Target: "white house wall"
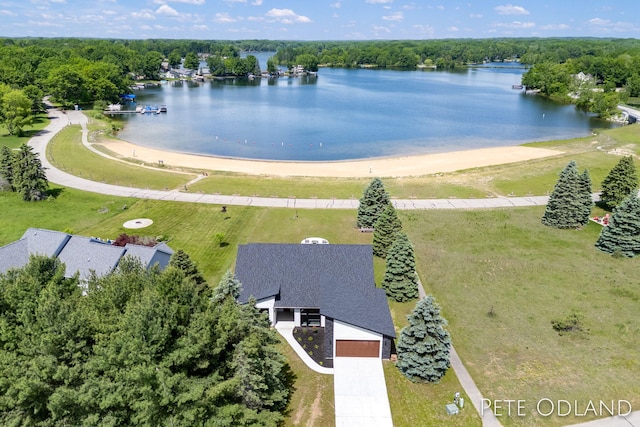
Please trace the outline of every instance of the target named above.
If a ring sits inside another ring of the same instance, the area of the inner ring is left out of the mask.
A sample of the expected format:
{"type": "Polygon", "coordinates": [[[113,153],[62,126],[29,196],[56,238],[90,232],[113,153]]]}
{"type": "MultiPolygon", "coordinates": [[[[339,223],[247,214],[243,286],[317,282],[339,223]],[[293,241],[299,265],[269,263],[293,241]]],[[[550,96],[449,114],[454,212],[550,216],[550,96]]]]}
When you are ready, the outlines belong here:
{"type": "Polygon", "coordinates": [[[272,325],[276,324],[275,323],[275,312],[274,308],[275,304],[275,296],[269,298],[261,300],[256,302],[256,307],[260,309],[268,309],[269,319],[272,325]]]}

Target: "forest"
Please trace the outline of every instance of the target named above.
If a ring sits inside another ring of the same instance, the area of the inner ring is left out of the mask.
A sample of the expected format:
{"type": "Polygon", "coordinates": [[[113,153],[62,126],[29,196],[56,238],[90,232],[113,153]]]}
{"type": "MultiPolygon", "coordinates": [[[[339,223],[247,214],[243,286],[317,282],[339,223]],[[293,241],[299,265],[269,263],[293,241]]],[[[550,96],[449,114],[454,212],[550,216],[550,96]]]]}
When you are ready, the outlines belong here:
{"type": "Polygon", "coordinates": [[[640,40],[607,38],[523,38],[363,41],[280,41],[258,40],[229,41],[219,40],[132,40],[108,39],[0,38],[0,121],[9,127],[12,132],[20,133],[22,125],[28,122],[28,110],[39,111],[42,97],[48,95],[60,105],[89,104],[99,101],[101,105],[117,101],[136,80],[159,80],[162,63],[195,67],[205,57],[214,76],[241,76],[257,72],[261,68],[273,72],[280,66],[303,65],[307,70],[315,71],[320,67],[357,67],[407,69],[428,68],[446,70],[487,62],[517,61],[530,68],[521,82],[529,89],[565,102],[574,102],[581,108],[606,116],[612,114],[618,102],[624,102],[629,96],[637,97],[640,91],[640,40]],[[266,64],[240,57],[242,52],[277,52],[266,64]],[[573,77],[581,72],[590,77],[577,82],[573,77]]]}

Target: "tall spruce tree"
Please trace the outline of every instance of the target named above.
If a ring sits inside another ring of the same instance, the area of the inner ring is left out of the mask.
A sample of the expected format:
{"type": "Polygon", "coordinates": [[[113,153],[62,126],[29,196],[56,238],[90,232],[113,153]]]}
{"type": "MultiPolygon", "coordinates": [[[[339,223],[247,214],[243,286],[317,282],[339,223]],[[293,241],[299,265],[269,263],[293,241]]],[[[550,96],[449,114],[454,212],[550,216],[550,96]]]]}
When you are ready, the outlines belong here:
{"type": "Polygon", "coordinates": [[[397,212],[392,203],[388,203],[386,207],[375,223],[372,247],[373,245],[373,254],[381,258],[386,259],[387,253],[389,249],[395,240],[398,232],[402,231],[402,222],[398,217],[397,212]]]}
{"type": "Polygon", "coordinates": [[[563,229],[574,229],[585,225],[588,221],[589,213],[586,212],[586,208],[585,195],[587,184],[586,178],[582,178],[577,169],[576,163],[572,160],[567,165],[561,173],[547,204],[545,211],[542,218],[542,224],[553,227],[563,229]]]}
{"type": "Polygon", "coordinates": [[[631,156],[626,156],[621,159],[605,178],[602,183],[602,191],[600,195],[600,200],[605,203],[608,207],[613,208],[617,206],[630,195],[636,193],[638,189],[638,179],[635,166],[631,156]]]}
{"type": "Polygon", "coordinates": [[[393,244],[389,250],[386,259],[386,268],[382,286],[385,290],[388,296],[399,302],[404,302],[412,300],[418,297],[418,278],[415,269],[415,259],[414,250],[412,245],[405,233],[399,232],[393,244]]]}
{"type": "Polygon", "coordinates": [[[451,341],[449,333],[444,327],[448,322],[440,315],[440,307],[430,294],[417,303],[416,307],[408,317],[409,325],[402,329],[397,345],[398,359],[396,366],[408,379],[414,382],[437,382],[443,377],[450,366],[450,355],[451,341]]]}
{"type": "Polygon", "coordinates": [[[588,224],[589,219],[593,205],[592,190],[592,183],[589,172],[586,168],[580,176],[580,192],[582,200],[582,207],[583,209],[581,218],[583,222],[582,225],[588,224]]]}
{"type": "Polygon", "coordinates": [[[16,157],[8,146],[4,145],[0,151],[0,176],[7,184],[10,190],[14,191],[13,183],[14,177],[14,165],[16,157]]]}
{"type": "Polygon", "coordinates": [[[188,254],[181,249],[179,249],[172,255],[169,264],[170,265],[178,268],[184,272],[186,277],[191,279],[195,281],[195,283],[200,284],[205,283],[205,280],[201,273],[198,269],[196,265],[190,258],[188,254]]]}
{"type": "Polygon", "coordinates": [[[640,200],[636,195],[631,195],[620,204],[615,210],[609,221],[609,225],[603,227],[595,246],[602,251],[612,254],[618,252],[627,257],[633,257],[640,254],[640,200]]]}
{"type": "Polygon", "coordinates": [[[48,183],[44,169],[38,156],[31,147],[23,144],[17,154],[14,166],[14,174],[13,185],[18,193],[20,193],[25,201],[36,201],[43,200],[47,195],[48,183]]]}
{"type": "Polygon", "coordinates": [[[364,190],[362,198],[359,200],[359,204],[357,216],[357,226],[361,228],[373,228],[380,215],[390,201],[390,198],[382,182],[379,178],[374,178],[365,190],[364,190]]]}
{"type": "Polygon", "coordinates": [[[219,301],[219,302],[224,300],[228,297],[231,297],[234,302],[240,294],[241,290],[241,284],[239,280],[237,280],[234,274],[230,269],[224,275],[220,281],[218,285],[214,290],[214,300],[219,301]]]}

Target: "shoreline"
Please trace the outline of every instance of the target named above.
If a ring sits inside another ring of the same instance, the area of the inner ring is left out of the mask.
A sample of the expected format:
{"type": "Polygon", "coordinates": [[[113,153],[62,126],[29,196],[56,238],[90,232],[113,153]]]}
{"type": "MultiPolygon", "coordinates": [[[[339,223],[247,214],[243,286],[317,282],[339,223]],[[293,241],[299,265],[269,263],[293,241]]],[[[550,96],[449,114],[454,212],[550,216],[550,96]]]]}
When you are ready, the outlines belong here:
{"type": "Polygon", "coordinates": [[[519,146],[492,147],[439,153],[352,160],[326,161],[290,161],[234,158],[185,153],[151,148],[116,139],[107,139],[93,144],[102,146],[123,158],[134,158],[145,163],[210,171],[228,172],[252,175],[265,175],[283,177],[303,176],[308,177],[360,178],[367,177],[412,177],[457,171],[467,169],[519,162],[563,154],[563,152],[549,149],[519,146]]]}

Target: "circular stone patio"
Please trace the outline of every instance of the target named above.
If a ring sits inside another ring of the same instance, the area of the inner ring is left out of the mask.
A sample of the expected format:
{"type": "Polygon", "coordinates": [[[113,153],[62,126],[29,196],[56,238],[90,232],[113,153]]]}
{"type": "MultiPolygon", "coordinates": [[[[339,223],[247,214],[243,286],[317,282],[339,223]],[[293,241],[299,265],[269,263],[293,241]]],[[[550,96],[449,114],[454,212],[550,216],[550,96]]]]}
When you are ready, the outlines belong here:
{"type": "Polygon", "coordinates": [[[144,228],[149,226],[153,224],[153,220],[146,218],[137,218],[139,219],[135,219],[125,222],[122,226],[129,229],[135,229],[144,228]]]}

